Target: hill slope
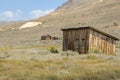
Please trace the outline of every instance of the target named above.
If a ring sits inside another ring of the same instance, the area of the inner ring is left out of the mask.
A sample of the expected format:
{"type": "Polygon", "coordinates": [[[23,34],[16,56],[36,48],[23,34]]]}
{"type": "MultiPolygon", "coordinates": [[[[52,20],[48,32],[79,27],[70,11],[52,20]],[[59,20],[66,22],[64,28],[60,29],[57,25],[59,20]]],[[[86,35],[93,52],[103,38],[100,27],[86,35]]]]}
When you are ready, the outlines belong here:
{"type": "Polygon", "coordinates": [[[32,45],[36,43],[36,45],[39,45],[35,42],[39,41],[41,35],[48,34],[55,36],[62,37],[62,33],[60,30],[61,28],[66,27],[74,27],[82,25],[90,25],[99,28],[99,29],[107,31],[107,32],[119,37],[120,39],[120,33],[119,35],[120,27],[120,10],[119,12],[120,5],[120,1],[118,0],[68,0],[67,2],[60,7],[54,12],[48,15],[41,18],[36,19],[24,22],[19,22],[11,24],[3,25],[0,28],[1,31],[0,32],[1,39],[0,40],[0,46],[20,45],[24,44],[28,45],[32,45]],[[28,22],[42,22],[43,24],[35,26],[35,27],[23,29],[18,29],[22,26],[28,22]]]}

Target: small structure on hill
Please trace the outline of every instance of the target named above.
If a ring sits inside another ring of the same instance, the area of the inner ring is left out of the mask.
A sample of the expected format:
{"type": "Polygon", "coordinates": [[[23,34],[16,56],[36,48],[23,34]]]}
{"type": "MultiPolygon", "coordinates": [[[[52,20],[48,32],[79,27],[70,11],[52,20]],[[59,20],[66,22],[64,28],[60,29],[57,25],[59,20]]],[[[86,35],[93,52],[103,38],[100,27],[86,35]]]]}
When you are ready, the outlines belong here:
{"type": "Polygon", "coordinates": [[[41,38],[41,40],[58,40],[60,38],[56,37],[53,37],[49,35],[42,35],[41,38]]]}
{"type": "Polygon", "coordinates": [[[92,52],[99,52],[108,54],[112,54],[115,53],[116,48],[115,45],[117,40],[119,40],[119,39],[111,35],[101,31],[95,28],[89,26],[85,27],[87,26],[84,27],[72,28],[61,29],[63,32],[63,50],[65,51],[70,50],[79,52],[81,54],[86,54],[92,52]]]}
{"type": "Polygon", "coordinates": [[[52,37],[52,40],[58,40],[60,38],[56,37],[52,37]]]}
{"type": "Polygon", "coordinates": [[[42,35],[41,38],[41,40],[51,40],[52,37],[49,35],[42,35]]]}

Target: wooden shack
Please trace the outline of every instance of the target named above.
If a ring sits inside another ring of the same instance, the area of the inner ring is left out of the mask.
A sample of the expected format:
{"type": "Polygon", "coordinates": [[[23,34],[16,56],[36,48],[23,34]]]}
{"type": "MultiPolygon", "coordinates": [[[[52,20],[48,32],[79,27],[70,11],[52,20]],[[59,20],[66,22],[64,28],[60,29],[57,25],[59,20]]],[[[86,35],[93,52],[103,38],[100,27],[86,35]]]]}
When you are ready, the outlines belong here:
{"type": "Polygon", "coordinates": [[[42,35],[41,38],[41,40],[59,40],[59,38],[58,37],[54,37],[49,35],[42,35]]]}
{"type": "Polygon", "coordinates": [[[41,40],[51,40],[52,37],[49,35],[42,35],[41,38],[41,40]]]}
{"type": "Polygon", "coordinates": [[[83,27],[71,28],[61,29],[63,32],[63,50],[65,51],[70,50],[79,52],[81,54],[86,54],[92,52],[99,52],[108,54],[112,54],[115,53],[116,47],[115,48],[116,41],[120,40],[119,39],[109,34],[104,32],[92,27],[88,26],[87,27],[83,27]]]}

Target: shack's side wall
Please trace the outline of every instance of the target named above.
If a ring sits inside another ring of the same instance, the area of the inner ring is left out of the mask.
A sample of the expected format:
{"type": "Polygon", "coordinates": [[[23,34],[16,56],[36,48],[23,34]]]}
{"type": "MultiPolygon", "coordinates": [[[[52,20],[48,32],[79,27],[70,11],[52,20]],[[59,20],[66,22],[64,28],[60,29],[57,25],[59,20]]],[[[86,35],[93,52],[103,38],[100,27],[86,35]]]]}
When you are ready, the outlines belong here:
{"type": "Polygon", "coordinates": [[[82,39],[85,39],[85,49],[84,53],[88,53],[88,51],[89,47],[88,49],[89,42],[89,38],[88,40],[89,36],[88,33],[88,29],[80,29],[76,30],[69,30],[63,31],[63,49],[64,51],[69,50],[76,51],[80,53],[81,55],[82,53],[83,49],[82,51],[82,45],[81,47],[82,43],[82,39]],[[78,48],[76,48],[76,40],[78,40],[78,48]]]}
{"type": "Polygon", "coordinates": [[[89,51],[91,52],[95,51],[93,52],[100,52],[104,53],[109,54],[115,53],[115,45],[116,41],[113,39],[102,34],[91,29],[89,31],[90,35],[89,33],[89,51]]]}

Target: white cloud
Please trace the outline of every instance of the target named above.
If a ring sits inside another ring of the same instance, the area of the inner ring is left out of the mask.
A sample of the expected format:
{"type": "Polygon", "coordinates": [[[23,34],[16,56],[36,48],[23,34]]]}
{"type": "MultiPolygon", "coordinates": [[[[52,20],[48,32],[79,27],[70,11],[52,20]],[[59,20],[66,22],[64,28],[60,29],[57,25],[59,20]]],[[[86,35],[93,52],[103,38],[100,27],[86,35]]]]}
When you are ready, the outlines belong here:
{"type": "Polygon", "coordinates": [[[44,10],[44,11],[39,9],[38,10],[34,10],[30,12],[30,13],[33,18],[37,18],[48,14],[54,11],[54,9],[44,10]]]}
{"type": "Polygon", "coordinates": [[[18,9],[19,10],[14,11],[10,10],[2,12],[0,15],[0,20],[19,20],[21,18],[22,12],[22,11],[18,9]]]}
{"type": "Polygon", "coordinates": [[[3,15],[3,16],[11,18],[15,15],[14,14],[12,11],[6,11],[2,13],[3,15]]]}
{"type": "Polygon", "coordinates": [[[33,10],[29,12],[25,13],[26,12],[19,10],[21,9],[18,9],[14,11],[10,10],[5,11],[1,13],[0,14],[0,21],[9,21],[22,20],[27,20],[36,18],[47,15],[48,14],[54,11],[54,9],[44,10],[36,9],[38,10],[33,10]],[[23,15],[23,13],[24,13],[24,14],[23,15]]]}

